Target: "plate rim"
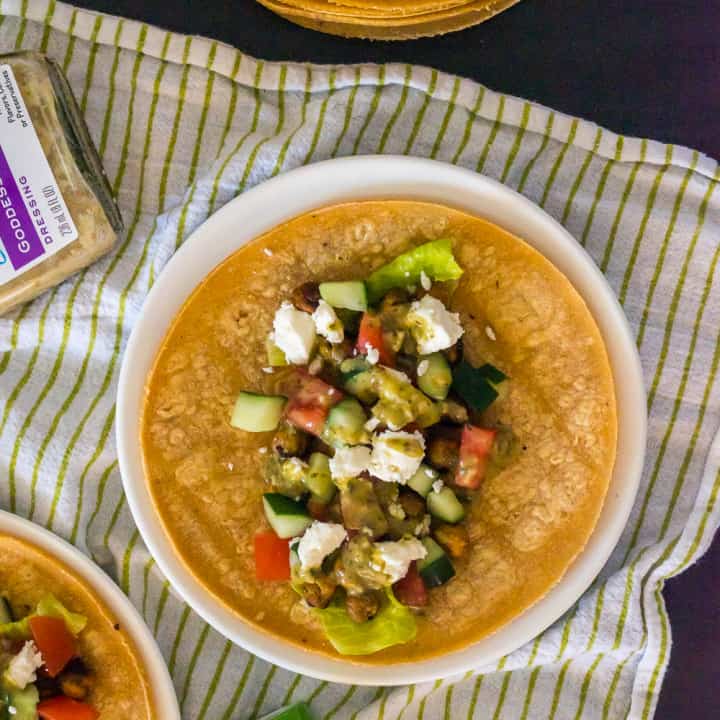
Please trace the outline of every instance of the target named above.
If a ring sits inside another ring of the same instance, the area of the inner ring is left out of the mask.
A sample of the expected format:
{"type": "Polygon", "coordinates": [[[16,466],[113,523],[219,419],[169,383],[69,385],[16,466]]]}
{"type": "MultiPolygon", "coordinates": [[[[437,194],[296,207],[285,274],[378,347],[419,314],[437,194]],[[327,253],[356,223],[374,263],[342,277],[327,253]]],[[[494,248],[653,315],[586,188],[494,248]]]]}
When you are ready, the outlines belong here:
{"type": "Polygon", "coordinates": [[[130,510],[146,545],[178,594],[208,623],[229,639],[265,660],[317,679],[362,685],[402,685],[448,677],[491,662],[527,643],[555,622],[577,602],[604,567],[620,539],[632,509],[639,486],[644,461],[647,432],[646,398],[639,354],[627,320],[607,280],[586,251],[563,226],[532,201],[494,179],[457,166],[422,158],[386,155],[371,155],[332,159],[293,169],[266,181],[234,198],[195,229],[166,265],[145,300],[126,347],[120,371],[116,413],[116,437],[120,470],[130,510]],[[143,348],[147,332],[159,324],[154,312],[160,312],[172,286],[189,265],[198,277],[174,308],[159,338],[153,338],[152,360],[176,312],[192,291],[218,263],[262,233],[308,211],[345,202],[374,198],[420,200],[443,204],[486,218],[518,235],[563,272],[591,310],[611,356],[610,346],[622,347],[624,369],[611,362],[618,408],[618,457],[623,448],[622,483],[618,489],[618,458],[600,518],[585,547],[553,588],[544,597],[494,633],[462,649],[420,661],[387,665],[367,665],[308,651],[253,627],[230,609],[195,577],[173,548],[144,478],[138,431],[140,413],[133,413],[144,389],[146,373],[135,372],[131,365],[143,348]],[[531,238],[514,229],[512,220],[498,221],[495,215],[513,211],[521,222],[533,224],[539,235],[531,238]],[[220,230],[237,216],[249,221],[240,241],[223,236],[220,230]],[[623,419],[632,436],[621,437],[619,375],[624,379],[623,419]],[[470,201],[479,202],[487,195],[495,196],[492,212],[480,212],[470,201]],[[563,257],[551,258],[537,245],[542,235],[563,257]],[[196,266],[204,249],[203,265],[216,260],[207,270],[199,271],[196,266]],[[590,298],[577,286],[580,275],[584,286],[593,290],[590,298]],[[468,194],[461,203],[449,190],[468,194]],[[269,218],[252,217],[262,208],[269,213],[269,218]],[[292,198],[284,206],[272,197],[292,198]],[[314,203],[306,196],[312,191],[316,192],[314,203]],[[605,517],[610,506],[617,514],[605,517]],[[204,239],[215,238],[209,246],[204,239]]]}
{"type": "Polygon", "coordinates": [[[163,718],[169,720],[180,720],[181,716],[175,689],[165,661],[157,643],[144,619],[125,593],[99,565],[73,545],[60,536],[25,518],[0,509],[0,534],[4,533],[28,543],[47,553],[69,569],[102,603],[120,622],[135,646],[135,650],[143,666],[155,712],[163,711],[163,718]]]}

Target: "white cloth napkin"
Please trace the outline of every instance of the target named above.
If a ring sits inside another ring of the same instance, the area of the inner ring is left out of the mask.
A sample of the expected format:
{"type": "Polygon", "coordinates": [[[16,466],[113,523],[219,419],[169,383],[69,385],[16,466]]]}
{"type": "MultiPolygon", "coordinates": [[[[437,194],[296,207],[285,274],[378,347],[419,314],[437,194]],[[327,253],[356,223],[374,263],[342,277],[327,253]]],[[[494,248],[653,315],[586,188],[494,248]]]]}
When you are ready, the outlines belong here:
{"type": "Polygon", "coordinates": [[[617,135],[597,126],[427,68],[398,65],[327,67],[262,62],[208,39],[184,37],[130,21],[90,13],[47,0],[1,0],[0,51],[41,47],[65,67],[119,200],[129,233],[117,250],[91,268],[0,321],[0,505],[51,528],[86,551],[111,572],[144,615],[168,661],[186,718],[216,720],[259,716],[290,700],[307,699],[318,718],[555,718],[648,718],[653,714],[670,650],[670,626],[661,593],[664,580],[681,571],[705,552],[718,525],[720,387],[717,382],[720,322],[720,204],[717,163],[692,150],[617,135]],[[572,610],[534,642],[477,673],[415,687],[379,690],[322,683],[273,667],[228,642],[188,609],[172,592],[143,545],[124,500],[113,437],[115,391],[121,352],[148,289],[178,245],[211,213],[243,190],[292,167],[335,156],[385,152],[427,156],[473,168],[517,189],[562,222],[599,264],[624,306],[641,350],[650,405],[649,448],[641,490],[622,540],[600,577],[572,610]]]}

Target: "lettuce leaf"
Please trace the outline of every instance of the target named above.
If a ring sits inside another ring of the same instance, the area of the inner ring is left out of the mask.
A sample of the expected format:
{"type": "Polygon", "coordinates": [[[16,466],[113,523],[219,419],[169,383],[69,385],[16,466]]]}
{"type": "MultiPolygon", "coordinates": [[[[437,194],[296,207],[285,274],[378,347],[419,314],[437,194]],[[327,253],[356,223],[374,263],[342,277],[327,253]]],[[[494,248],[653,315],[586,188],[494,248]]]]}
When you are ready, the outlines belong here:
{"type": "Polygon", "coordinates": [[[87,623],[87,619],[84,615],[70,611],[52,594],[48,594],[39,601],[36,610],[36,615],[53,617],[64,620],[67,627],[73,636],[78,636],[85,627],[87,623]]]}
{"type": "Polygon", "coordinates": [[[334,604],[324,609],[314,610],[322,624],[327,637],[335,649],[342,655],[361,655],[372,654],[390,646],[407,642],[416,636],[416,621],[411,611],[396,600],[390,588],[387,588],[387,601],[375,617],[363,623],[355,623],[348,615],[344,604],[334,604]]]}
{"type": "Polygon", "coordinates": [[[464,272],[454,258],[450,239],[437,239],[423,244],[400,255],[389,263],[381,267],[371,274],[366,283],[370,304],[376,303],[392,288],[419,284],[422,271],[433,281],[444,281],[458,279],[464,272]]]}
{"type": "Polygon", "coordinates": [[[71,612],[52,594],[47,594],[38,603],[35,612],[18,621],[0,624],[0,636],[12,640],[30,639],[31,635],[29,619],[35,616],[48,616],[64,620],[67,627],[73,636],[78,636],[87,624],[87,619],[84,615],[71,612]]]}

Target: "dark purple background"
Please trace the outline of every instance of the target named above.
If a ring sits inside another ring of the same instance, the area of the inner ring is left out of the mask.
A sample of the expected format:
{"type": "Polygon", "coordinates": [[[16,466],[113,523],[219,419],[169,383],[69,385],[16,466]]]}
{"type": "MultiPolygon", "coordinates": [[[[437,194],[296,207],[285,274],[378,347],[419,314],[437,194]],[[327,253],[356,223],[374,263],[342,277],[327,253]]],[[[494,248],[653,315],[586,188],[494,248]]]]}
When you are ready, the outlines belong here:
{"type": "Polygon", "coordinates": [[[12,171],[8,164],[5,154],[0,146],[0,177],[7,193],[7,199],[12,203],[7,209],[3,208],[0,214],[0,236],[3,240],[3,244],[13,267],[16,270],[23,267],[30,262],[44,253],[44,246],[36,231],[35,226],[29,215],[12,171]],[[13,218],[19,222],[20,227],[16,229],[10,227],[11,218],[6,217],[12,208],[15,212],[13,218]],[[21,242],[25,242],[29,246],[27,251],[23,253],[19,250],[21,242]],[[15,235],[17,231],[22,231],[22,239],[18,240],[15,235]]]}
{"type": "MultiPolygon", "coordinates": [[[[720,0],[526,0],[484,25],[447,36],[402,43],[376,43],[336,38],[304,30],[276,17],[251,0],[74,0],[76,4],[139,19],[178,31],[210,36],[227,42],[252,55],[271,60],[309,60],[317,62],[397,61],[428,65],[474,79],[500,91],[515,94],[591,120],[618,132],[691,146],[720,160],[720,0]]],[[[669,583],[665,593],[673,628],[674,646],[656,717],[660,720],[703,720],[720,717],[720,553],[717,542],[700,563],[669,583]]]]}

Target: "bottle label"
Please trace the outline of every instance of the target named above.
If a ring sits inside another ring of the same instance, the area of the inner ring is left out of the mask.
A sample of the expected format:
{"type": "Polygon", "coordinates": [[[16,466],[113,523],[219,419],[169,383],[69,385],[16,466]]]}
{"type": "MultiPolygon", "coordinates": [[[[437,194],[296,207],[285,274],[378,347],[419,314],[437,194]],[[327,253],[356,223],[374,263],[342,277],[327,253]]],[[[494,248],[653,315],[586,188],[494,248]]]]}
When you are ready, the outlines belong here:
{"type": "Polygon", "coordinates": [[[0,63],[0,286],[8,282],[46,259],[78,238],[78,232],[43,150],[11,67],[0,63]]]}

